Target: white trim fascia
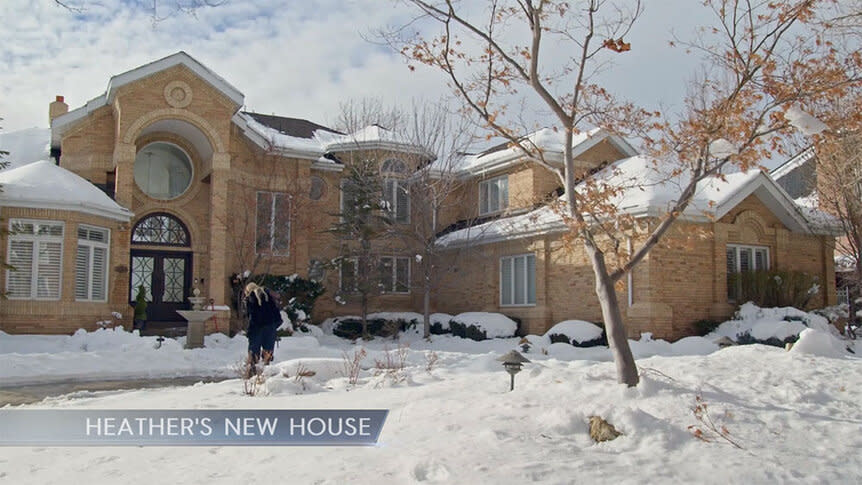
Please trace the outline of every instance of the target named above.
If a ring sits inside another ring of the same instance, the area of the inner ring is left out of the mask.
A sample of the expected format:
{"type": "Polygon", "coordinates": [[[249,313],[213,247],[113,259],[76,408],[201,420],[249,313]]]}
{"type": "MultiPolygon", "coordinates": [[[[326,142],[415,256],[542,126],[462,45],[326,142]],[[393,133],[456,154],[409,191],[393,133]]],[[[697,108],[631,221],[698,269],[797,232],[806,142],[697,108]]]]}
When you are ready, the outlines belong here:
{"type": "Polygon", "coordinates": [[[795,169],[802,165],[816,156],[813,146],[810,146],[797,154],[778,167],[770,171],[770,176],[776,179],[783,177],[795,169]]]}
{"type": "Polygon", "coordinates": [[[319,159],[314,161],[311,165],[311,169],[323,171],[340,172],[344,171],[344,165],[329,161],[325,162],[321,161],[319,159]]]}
{"type": "Polygon", "coordinates": [[[363,150],[376,150],[406,153],[434,158],[436,155],[430,153],[423,147],[409,143],[395,142],[391,141],[377,140],[367,141],[358,140],[354,141],[324,143],[321,145],[326,152],[345,152],[363,150]]]}
{"type": "Polygon", "coordinates": [[[58,210],[85,213],[123,222],[129,222],[134,214],[130,211],[126,210],[122,211],[113,211],[106,209],[93,207],[79,202],[75,203],[69,202],[60,203],[60,202],[32,199],[30,200],[0,200],[0,206],[7,207],[28,208],[58,210]]]}

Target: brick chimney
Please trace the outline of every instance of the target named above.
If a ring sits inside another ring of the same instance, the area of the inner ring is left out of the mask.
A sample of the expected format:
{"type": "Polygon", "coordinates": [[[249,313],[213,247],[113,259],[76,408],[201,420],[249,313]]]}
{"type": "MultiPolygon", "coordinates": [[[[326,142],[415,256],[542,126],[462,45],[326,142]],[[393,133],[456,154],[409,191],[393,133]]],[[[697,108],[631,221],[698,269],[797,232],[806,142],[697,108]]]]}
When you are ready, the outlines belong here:
{"type": "Polygon", "coordinates": [[[49,125],[57,117],[68,112],[69,107],[64,101],[64,97],[60,95],[57,95],[54,101],[50,103],[49,108],[49,125]]]}

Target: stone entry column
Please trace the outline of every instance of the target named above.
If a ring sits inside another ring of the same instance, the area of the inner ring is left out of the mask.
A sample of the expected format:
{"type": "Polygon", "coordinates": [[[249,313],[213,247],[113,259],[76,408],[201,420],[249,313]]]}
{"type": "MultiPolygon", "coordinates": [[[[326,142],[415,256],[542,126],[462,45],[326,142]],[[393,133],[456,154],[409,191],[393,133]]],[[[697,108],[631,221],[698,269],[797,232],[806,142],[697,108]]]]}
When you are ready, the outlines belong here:
{"type": "Polygon", "coordinates": [[[116,170],[115,181],[115,199],[118,204],[131,210],[134,190],[134,165],[136,154],[136,145],[132,143],[117,142],[114,149],[113,162],[116,170]]]}
{"type": "Polygon", "coordinates": [[[209,266],[208,296],[218,305],[227,305],[231,302],[228,293],[228,274],[226,265],[228,260],[227,247],[228,195],[228,183],[230,179],[230,154],[226,152],[216,152],[212,158],[210,230],[209,253],[210,257],[209,266]]]}

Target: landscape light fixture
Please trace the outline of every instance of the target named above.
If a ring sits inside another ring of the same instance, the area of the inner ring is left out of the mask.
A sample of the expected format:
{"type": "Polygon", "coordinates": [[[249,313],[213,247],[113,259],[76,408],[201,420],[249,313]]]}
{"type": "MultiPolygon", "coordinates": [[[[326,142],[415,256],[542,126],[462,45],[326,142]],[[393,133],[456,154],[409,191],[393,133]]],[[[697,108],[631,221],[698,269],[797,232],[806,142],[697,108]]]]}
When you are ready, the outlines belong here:
{"type": "Polygon", "coordinates": [[[514,390],[514,378],[516,373],[520,372],[523,363],[529,363],[530,361],[514,349],[498,358],[497,360],[502,362],[504,367],[511,377],[510,384],[510,391],[514,390]]]}

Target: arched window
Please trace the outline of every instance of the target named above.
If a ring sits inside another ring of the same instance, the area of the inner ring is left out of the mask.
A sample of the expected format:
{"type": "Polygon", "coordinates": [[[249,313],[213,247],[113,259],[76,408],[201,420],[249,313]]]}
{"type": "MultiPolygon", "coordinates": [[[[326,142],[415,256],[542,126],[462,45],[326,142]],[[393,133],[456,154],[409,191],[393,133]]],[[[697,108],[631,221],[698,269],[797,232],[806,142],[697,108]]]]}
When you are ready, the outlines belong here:
{"type": "Polygon", "coordinates": [[[190,246],[190,239],[188,230],[183,223],[173,216],[162,213],[150,215],[142,219],[136,224],[132,233],[132,243],[174,246],[190,246]]]}
{"type": "Polygon", "coordinates": [[[381,173],[385,175],[405,175],[407,171],[406,165],[403,161],[396,159],[388,159],[382,164],[381,169],[381,173]]]}

